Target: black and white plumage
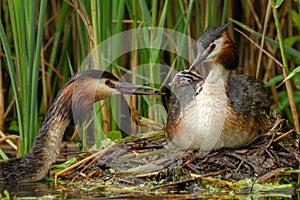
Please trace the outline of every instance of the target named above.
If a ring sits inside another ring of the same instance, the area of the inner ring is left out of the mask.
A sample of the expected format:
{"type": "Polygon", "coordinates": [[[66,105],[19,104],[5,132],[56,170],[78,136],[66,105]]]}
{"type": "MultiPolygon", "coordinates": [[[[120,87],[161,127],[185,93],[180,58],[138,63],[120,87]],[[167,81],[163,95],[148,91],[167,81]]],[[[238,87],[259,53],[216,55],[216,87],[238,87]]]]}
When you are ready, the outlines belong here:
{"type": "MultiPolygon", "coordinates": [[[[269,115],[271,103],[269,90],[265,88],[263,83],[255,78],[243,75],[231,75],[231,70],[238,68],[239,57],[234,43],[226,31],[228,24],[217,28],[209,27],[197,41],[198,54],[195,60],[187,71],[198,74],[190,79],[191,84],[184,84],[185,89],[179,89],[181,86],[175,90],[175,97],[171,97],[167,124],[165,130],[165,135],[168,143],[166,147],[173,148],[197,148],[207,150],[226,148],[236,148],[248,145],[256,138],[259,132],[268,129],[271,125],[271,120],[269,115]],[[193,82],[200,76],[197,72],[197,67],[204,67],[208,70],[208,74],[205,80],[199,77],[199,81],[193,82]],[[190,87],[193,95],[186,95],[183,91],[187,91],[190,87]],[[184,101],[180,100],[186,96],[189,97],[184,101]],[[181,106],[179,102],[184,102],[181,106]]],[[[185,83],[189,82],[188,80],[189,76],[185,76],[185,83]]],[[[175,77],[183,74],[180,71],[175,77]]]]}

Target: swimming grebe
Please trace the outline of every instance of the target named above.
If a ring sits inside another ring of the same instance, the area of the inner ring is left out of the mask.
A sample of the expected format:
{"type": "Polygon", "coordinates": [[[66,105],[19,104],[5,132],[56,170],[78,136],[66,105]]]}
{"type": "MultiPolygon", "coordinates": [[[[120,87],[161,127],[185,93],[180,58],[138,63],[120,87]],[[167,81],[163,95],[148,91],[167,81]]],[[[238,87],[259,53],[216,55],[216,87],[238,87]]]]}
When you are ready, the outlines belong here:
{"type": "Polygon", "coordinates": [[[47,173],[52,163],[54,163],[59,153],[62,138],[65,131],[71,120],[73,119],[75,124],[81,124],[83,119],[92,107],[95,101],[101,100],[116,94],[146,94],[146,95],[159,93],[159,91],[150,87],[131,84],[120,80],[110,73],[105,71],[95,70],[87,70],[78,73],[70,79],[60,91],[57,96],[48,112],[46,117],[36,137],[32,148],[28,153],[21,157],[5,161],[0,161],[0,182],[29,182],[41,180],[47,173]],[[72,118],[75,115],[84,115],[77,119],[72,118]]]}
{"type": "Polygon", "coordinates": [[[269,90],[265,88],[262,82],[252,77],[243,75],[230,75],[231,71],[238,68],[239,57],[234,43],[226,31],[229,24],[227,24],[217,28],[209,27],[197,41],[198,54],[195,60],[189,69],[177,73],[172,83],[176,85],[180,85],[175,91],[170,100],[168,118],[165,133],[168,148],[197,148],[208,151],[213,149],[228,148],[236,148],[248,145],[256,138],[259,132],[268,129],[271,125],[271,121],[269,116],[271,103],[269,90]],[[204,81],[195,68],[200,66],[204,67],[209,71],[207,76],[204,81]],[[189,91],[189,95],[183,94],[182,91],[189,91]],[[188,97],[185,101],[181,99],[188,97]]]}

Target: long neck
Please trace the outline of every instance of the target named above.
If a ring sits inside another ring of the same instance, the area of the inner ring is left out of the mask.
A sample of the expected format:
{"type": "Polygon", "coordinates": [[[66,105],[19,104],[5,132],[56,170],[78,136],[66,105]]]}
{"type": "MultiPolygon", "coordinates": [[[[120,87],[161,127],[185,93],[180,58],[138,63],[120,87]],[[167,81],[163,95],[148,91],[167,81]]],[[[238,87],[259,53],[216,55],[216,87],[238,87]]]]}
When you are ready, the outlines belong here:
{"type": "Polygon", "coordinates": [[[209,151],[213,149],[221,134],[224,126],[228,101],[226,90],[228,77],[229,77],[229,72],[225,71],[223,66],[220,64],[213,64],[207,77],[200,93],[195,97],[196,101],[194,101],[195,105],[194,109],[196,113],[201,113],[202,126],[198,129],[204,137],[200,148],[209,151]]]}
{"type": "Polygon", "coordinates": [[[70,88],[65,88],[58,96],[49,110],[45,119],[40,129],[34,142],[32,150],[28,153],[33,153],[34,157],[41,160],[41,164],[40,168],[41,172],[40,174],[43,176],[47,173],[52,163],[54,163],[56,159],[59,154],[62,138],[66,129],[70,122],[70,115],[72,102],[71,95],[67,90],[70,88]]]}
{"type": "Polygon", "coordinates": [[[55,160],[58,156],[62,138],[64,134],[66,128],[70,122],[70,115],[72,103],[72,84],[69,84],[64,88],[60,91],[52,106],[49,110],[45,119],[38,133],[33,145],[32,149],[26,154],[22,157],[0,162],[0,181],[5,181],[9,182],[14,181],[20,181],[25,182],[41,180],[45,176],[49,169],[51,165],[55,160]]]}
{"type": "Polygon", "coordinates": [[[204,64],[204,65],[207,71],[209,71],[208,75],[205,80],[206,84],[208,82],[215,82],[221,79],[223,80],[225,85],[226,85],[227,82],[230,75],[230,71],[225,69],[223,65],[219,63],[214,63],[213,61],[209,61],[204,64]]]}

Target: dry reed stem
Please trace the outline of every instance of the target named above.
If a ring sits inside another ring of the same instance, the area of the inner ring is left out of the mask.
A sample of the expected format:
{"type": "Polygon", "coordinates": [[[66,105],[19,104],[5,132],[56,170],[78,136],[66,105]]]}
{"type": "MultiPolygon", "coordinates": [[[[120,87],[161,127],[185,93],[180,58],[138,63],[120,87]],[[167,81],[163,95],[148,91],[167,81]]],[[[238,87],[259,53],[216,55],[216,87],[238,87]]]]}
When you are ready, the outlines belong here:
{"type": "Polygon", "coordinates": [[[284,167],[282,168],[277,168],[260,177],[256,180],[258,181],[256,182],[261,183],[265,182],[272,177],[285,170],[289,169],[291,168],[284,167]]]}
{"type": "Polygon", "coordinates": [[[73,183],[79,176],[80,175],[86,177],[86,176],[83,172],[89,167],[93,164],[95,163],[96,159],[95,157],[93,160],[93,161],[86,165],[77,175],[73,177],[70,183],[73,183]]]}
{"type": "Polygon", "coordinates": [[[238,29],[236,28],[233,29],[235,30],[245,37],[248,40],[258,48],[264,53],[278,65],[282,68],[283,68],[283,64],[278,61],[277,59],[264,49],[263,49],[255,42],[249,37],[244,33],[238,29]]]}
{"type": "MultiPolygon", "coordinates": [[[[290,80],[288,80],[290,79],[286,80],[285,84],[290,105],[291,110],[294,122],[295,127],[297,132],[300,133],[300,130],[299,119],[296,106],[294,100],[293,94],[293,90],[292,85],[290,80]]],[[[283,68],[283,73],[285,79],[288,75],[285,69],[286,68],[283,68]]]]}
{"type": "MultiPolygon", "coordinates": [[[[42,80],[42,88],[43,88],[42,90],[43,94],[44,108],[49,108],[48,101],[47,102],[48,98],[47,89],[46,76],[44,58],[44,53],[45,52],[41,51],[41,64],[42,80]]],[[[45,117],[47,113],[47,109],[44,109],[44,115],[45,117]]]]}
{"type": "Polygon", "coordinates": [[[0,143],[4,142],[5,141],[17,151],[17,157],[20,157],[21,156],[20,147],[20,143],[19,136],[15,135],[10,135],[6,136],[1,130],[0,132],[0,136],[4,138],[0,139],[0,143]],[[18,145],[16,145],[9,139],[15,139],[17,144],[18,145]]]}
{"type": "Polygon", "coordinates": [[[283,138],[287,136],[291,133],[295,131],[296,130],[292,129],[283,134],[274,139],[273,142],[277,142],[277,141],[282,139],[283,138]]]}
{"type": "MultiPolygon", "coordinates": [[[[281,55],[283,64],[284,67],[282,69],[284,78],[287,78],[289,69],[287,59],[284,50],[284,44],[283,37],[281,29],[282,24],[281,26],[279,19],[279,16],[276,4],[275,5],[275,0],[270,0],[271,2],[273,15],[275,23],[279,42],[280,50],[281,55]]],[[[289,104],[292,114],[292,116],[296,130],[299,134],[300,132],[299,117],[297,111],[297,109],[295,103],[293,94],[293,90],[291,80],[287,80],[285,83],[287,94],[289,100],[289,104]]]]}
{"type": "Polygon", "coordinates": [[[75,9],[75,10],[85,25],[87,29],[90,40],[90,43],[93,48],[95,46],[95,42],[94,35],[92,29],[93,31],[93,28],[89,19],[86,13],[86,12],[81,11],[77,2],[78,1],[74,1],[74,0],[70,2],[71,1],[65,0],[65,2],[75,9]]]}
{"type": "Polygon", "coordinates": [[[242,187],[245,185],[235,182],[228,181],[224,180],[221,180],[210,177],[211,176],[216,175],[220,172],[215,173],[216,172],[207,174],[203,175],[200,175],[192,173],[191,172],[191,177],[193,178],[178,181],[169,183],[155,187],[153,187],[147,190],[154,190],[164,188],[173,187],[180,184],[186,183],[197,180],[199,179],[208,181],[214,183],[215,185],[219,185],[231,187],[242,187]]]}
{"type": "MultiPolygon", "coordinates": [[[[260,49],[263,49],[264,44],[265,40],[265,37],[267,28],[267,24],[270,18],[271,10],[271,5],[269,1],[267,8],[267,11],[265,15],[265,20],[264,20],[262,36],[261,40],[260,49]]],[[[258,78],[259,73],[261,65],[262,51],[259,51],[258,62],[257,61],[256,74],[256,78],[258,78]]]]}
{"type": "Polygon", "coordinates": [[[20,137],[16,135],[10,135],[6,136],[1,130],[0,132],[0,138],[1,136],[0,140],[0,144],[1,143],[5,141],[14,149],[16,150],[19,148],[9,139],[15,139],[20,137]]]}
{"type": "Polygon", "coordinates": [[[58,177],[67,172],[79,166],[80,165],[85,163],[91,159],[95,158],[99,158],[100,157],[106,153],[113,147],[116,145],[114,144],[112,144],[107,147],[99,151],[84,159],[78,162],[63,170],[55,174],[55,186],[59,185],[58,184],[58,177]]]}

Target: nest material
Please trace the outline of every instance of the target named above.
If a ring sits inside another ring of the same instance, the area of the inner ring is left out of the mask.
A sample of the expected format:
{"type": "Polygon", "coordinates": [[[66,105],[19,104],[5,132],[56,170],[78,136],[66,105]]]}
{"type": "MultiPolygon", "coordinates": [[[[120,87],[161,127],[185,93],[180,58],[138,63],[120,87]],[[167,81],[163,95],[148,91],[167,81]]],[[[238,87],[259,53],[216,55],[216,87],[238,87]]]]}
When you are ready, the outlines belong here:
{"type": "MultiPolygon", "coordinates": [[[[299,136],[294,130],[282,131],[283,120],[279,120],[269,132],[262,134],[251,144],[244,148],[234,150],[228,149],[224,149],[216,151],[206,152],[189,149],[190,150],[168,150],[163,147],[164,141],[162,137],[145,136],[118,142],[90,156],[90,159],[85,158],[83,162],[71,168],[76,169],[66,175],[74,181],[91,179],[98,180],[117,180],[122,183],[122,187],[126,184],[138,184],[156,181],[156,182],[163,181],[158,185],[169,185],[174,186],[177,180],[180,183],[189,181],[192,182],[199,178],[210,177],[216,177],[221,180],[233,182],[249,178],[255,178],[259,183],[268,182],[279,176],[281,171],[289,169],[297,169],[300,165],[299,140],[299,136]]],[[[296,181],[297,177],[290,176],[293,180],[291,181],[296,181]]],[[[59,176],[63,175],[60,172],[59,176]]]]}

